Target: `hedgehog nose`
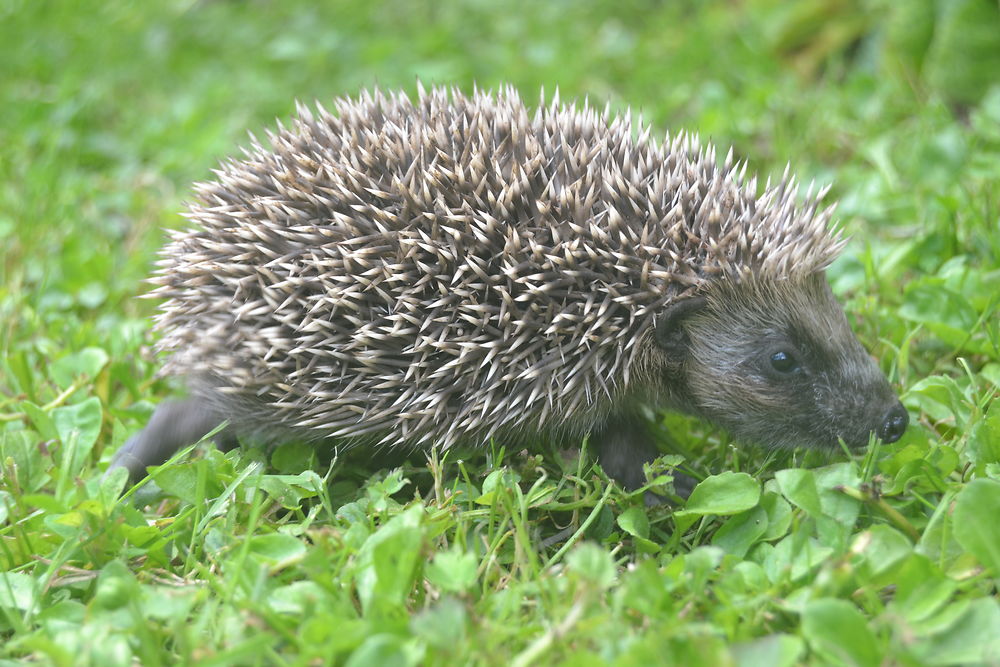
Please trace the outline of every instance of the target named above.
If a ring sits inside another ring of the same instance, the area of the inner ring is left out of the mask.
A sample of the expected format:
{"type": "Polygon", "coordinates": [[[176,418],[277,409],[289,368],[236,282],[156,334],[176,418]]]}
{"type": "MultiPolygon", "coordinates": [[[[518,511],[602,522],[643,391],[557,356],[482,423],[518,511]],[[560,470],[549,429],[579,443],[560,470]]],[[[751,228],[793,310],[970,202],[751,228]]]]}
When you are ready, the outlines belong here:
{"type": "Polygon", "coordinates": [[[878,430],[878,434],[881,440],[886,443],[892,443],[900,439],[908,426],[909,418],[908,414],[902,404],[897,402],[895,406],[887,413],[881,426],[878,430]]]}

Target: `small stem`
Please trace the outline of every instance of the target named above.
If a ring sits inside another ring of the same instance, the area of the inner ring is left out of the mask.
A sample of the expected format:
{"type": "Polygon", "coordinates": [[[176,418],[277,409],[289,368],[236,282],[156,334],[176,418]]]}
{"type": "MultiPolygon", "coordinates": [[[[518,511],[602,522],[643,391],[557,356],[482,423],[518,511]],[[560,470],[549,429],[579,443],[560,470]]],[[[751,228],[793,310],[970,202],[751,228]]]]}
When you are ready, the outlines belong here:
{"type": "MultiPolygon", "coordinates": [[[[65,390],[58,395],[51,401],[40,408],[44,411],[48,411],[59,406],[84,385],[88,379],[87,376],[80,376],[65,390]]],[[[0,414],[0,423],[28,419],[28,415],[22,412],[20,413],[14,413],[0,414]]]]}
{"type": "Polygon", "coordinates": [[[921,536],[918,530],[900,513],[882,498],[876,496],[871,493],[850,487],[839,485],[833,488],[845,495],[873,507],[883,514],[892,524],[905,533],[915,542],[919,541],[921,536]]]}
{"type": "Polygon", "coordinates": [[[579,620],[584,611],[583,596],[579,596],[563,620],[532,642],[526,649],[516,656],[511,663],[512,667],[526,667],[530,665],[538,664],[538,660],[551,646],[557,640],[566,634],[579,620]]]}
{"type": "Polygon", "coordinates": [[[595,520],[604,506],[614,486],[613,484],[609,483],[603,495],[588,516],[572,536],[546,563],[544,569],[551,567],[554,563],[558,562],[562,557],[582,536],[591,523],[595,520]]]}

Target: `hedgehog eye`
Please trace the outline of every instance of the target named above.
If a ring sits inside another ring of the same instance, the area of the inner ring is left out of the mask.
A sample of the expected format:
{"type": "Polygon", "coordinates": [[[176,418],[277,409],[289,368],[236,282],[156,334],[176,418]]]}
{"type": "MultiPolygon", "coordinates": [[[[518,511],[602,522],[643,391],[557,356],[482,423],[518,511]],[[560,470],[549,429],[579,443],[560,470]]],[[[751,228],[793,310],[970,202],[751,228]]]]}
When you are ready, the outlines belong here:
{"type": "Polygon", "coordinates": [[[784,350],[780,350],[773,353],[770,357],[770,362],[773,369],[778,372],[784,374],[788,374],[793,373],[800,369],[800,364],[792,354],[784,350]]]}

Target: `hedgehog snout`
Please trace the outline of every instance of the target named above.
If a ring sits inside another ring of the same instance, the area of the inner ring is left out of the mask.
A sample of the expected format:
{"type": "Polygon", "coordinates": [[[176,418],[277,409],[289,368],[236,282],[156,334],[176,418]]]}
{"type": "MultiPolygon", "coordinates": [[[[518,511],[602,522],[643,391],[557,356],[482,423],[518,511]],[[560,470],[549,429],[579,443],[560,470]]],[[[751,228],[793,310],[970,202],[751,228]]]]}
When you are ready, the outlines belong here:
{"type": "Polygon", "coordinates": [[[825,413],[831,424],[833,439],[828,445],[838,449],[838,440],[843,440],[848,447],[857,450],[867,446],[873,434],[886,444],[896,442],[901,438],[909,423],[908,413],[884,378],[879,376],[874,384],[866,389],[849,382],[837,385],[837,394],[822,392],[823,397],[817,396],[817,401],[827,406],[825,413]]]}

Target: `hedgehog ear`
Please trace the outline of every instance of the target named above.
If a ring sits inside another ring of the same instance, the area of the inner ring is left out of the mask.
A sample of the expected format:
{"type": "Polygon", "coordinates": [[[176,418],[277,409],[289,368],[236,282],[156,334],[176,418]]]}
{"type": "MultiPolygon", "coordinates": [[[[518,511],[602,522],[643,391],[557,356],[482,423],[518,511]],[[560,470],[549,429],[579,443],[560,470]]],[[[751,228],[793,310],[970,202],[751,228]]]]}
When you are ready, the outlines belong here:
{"type": "Polygon", "coordinates": [[[656,321],[654,334],[656,343],[664,350],[673,356],[679,356],[686,352],[689,341],[686,333],[681,325],[683,320],[701,310],[707,304],[707,299],[701,295],[684,299],[668,306],[662,315],[656,321]]]}

